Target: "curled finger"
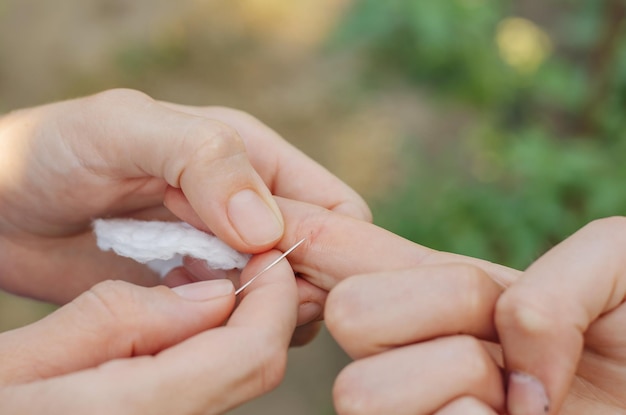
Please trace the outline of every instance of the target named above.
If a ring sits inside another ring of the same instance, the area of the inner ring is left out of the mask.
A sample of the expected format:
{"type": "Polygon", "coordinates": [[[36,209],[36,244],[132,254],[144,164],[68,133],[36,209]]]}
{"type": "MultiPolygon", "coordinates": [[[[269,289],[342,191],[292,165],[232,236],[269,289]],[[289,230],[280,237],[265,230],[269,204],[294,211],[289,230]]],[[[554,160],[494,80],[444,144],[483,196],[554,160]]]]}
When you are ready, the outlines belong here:
{"type": "Polygon", "coordinates": [[[484,402],[496,411],[502,411],[504,404],[504,393],[501,373],[500,369],[476,338],[469,336],[451,336],[413,345],[402,347],[357,361],[347,366],[337,378],[333,391],[335,405],[339,415],[370,415],[387,414],[402,415],[431,414],[452,400],[470,395],[484,402]]]}
{"type": "Polygon", "coordinates": [[[326,321],[330,332],[346,352],[355,359],[382,352],[389,349],[439,337],[461,333],[475,336],[489,341],[496,338],[493,314],[496,302],[502,290],[481,268],[463,264],[424,266],[400,271],[354,276],[343,281],[329,293],[326,309],[326,321]]]}

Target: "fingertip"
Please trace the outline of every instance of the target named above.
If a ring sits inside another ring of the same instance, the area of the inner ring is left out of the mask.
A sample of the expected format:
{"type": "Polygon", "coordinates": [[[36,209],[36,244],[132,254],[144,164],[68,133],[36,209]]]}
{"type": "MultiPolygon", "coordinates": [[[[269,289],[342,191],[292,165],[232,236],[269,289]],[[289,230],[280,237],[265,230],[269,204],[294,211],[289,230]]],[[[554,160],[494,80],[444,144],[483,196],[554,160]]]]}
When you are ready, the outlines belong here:
{"type": "Polygon", "coordinates": [[[521,372],[511,372],[509,375],[507,391],[507,409],[509,415],[544,415],[550,412],[550,402],[544,386],[537,378],[528,374],[521,372]]]}
{"type": "Polygon", "coordinates": [[[232,195],[227,203],[227,214],[231,224],[244,243],[250,245],[251,251],[256,251],[262,249],[266,249],[272,246],[278,242],[284,233],[284,223],[282,215],[276,203],[271,197],[263,198],[257,191],[250,189],[243,189],[232,195]]]}
{"type": "Polygon", "coordinates": [[[328,330],[338,343],[351,357],[355,358],[362,355],[362,346],[361,341],[363,337],[362,326],[357,309],[360,307],[360,291],[357,283],[356,290],[352,291],[353,296],[350,295],[351,288],[354,284],[354,280],[360,277],[353,277],[343,281],[330,291],[326,300],[324,312],[325,323],[328,330]]]}
{"type": "Polygon", "coordinates": [[[201,217],[201,212],[193,207],[181,189],[169,187],[164,195],[164,204],[174,215],[198,229],[215,234],[226,243],[239,251],[249,253],[259,253],[264,252],[273,247],[281,238],[284,232],[284,223],[282,214],[277,204],[266,189],[253,190],[249,188],[236,192],[224,204],[226,219],[209,228],[208,223],[218,216],[204,212],[205,217],[201,217]],[[230,224],[226,228],[223,224],[230,224]],[[260,195],[267,193],[265,197],[260,195]]]}

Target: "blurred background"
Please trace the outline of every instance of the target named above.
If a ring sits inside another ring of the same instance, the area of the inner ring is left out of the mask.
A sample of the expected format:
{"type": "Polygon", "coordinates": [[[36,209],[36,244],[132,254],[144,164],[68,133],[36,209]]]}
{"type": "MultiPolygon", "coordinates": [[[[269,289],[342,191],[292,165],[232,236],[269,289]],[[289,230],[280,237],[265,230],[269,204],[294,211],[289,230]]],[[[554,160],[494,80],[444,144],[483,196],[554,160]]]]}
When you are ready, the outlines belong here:
{"type": "MultiPolygon", "coordinates": [[[[373,208],[376,223],[410,239],[435,248],[481,257],[523,269],[543,252],[595,217],[626,214],[626,152],[626,3],[622,0],[422,0],[133,0],[0,0],[0,112],[93,93],[112,87],[134,87],[162,100],[201,105],[216,104],[240,108],[258,117],[364,195],[373,208]]],[[[231,413],[235,414],[334,414],[330,394],[333,378],[348,361],[325,331],[310,345],[292,351],[287,379],[277,391],[231,413]]],[[[0,330],[7,330],[35,320],[51,310],[51,306],[4,295],[0,299],[0,330]]]]}

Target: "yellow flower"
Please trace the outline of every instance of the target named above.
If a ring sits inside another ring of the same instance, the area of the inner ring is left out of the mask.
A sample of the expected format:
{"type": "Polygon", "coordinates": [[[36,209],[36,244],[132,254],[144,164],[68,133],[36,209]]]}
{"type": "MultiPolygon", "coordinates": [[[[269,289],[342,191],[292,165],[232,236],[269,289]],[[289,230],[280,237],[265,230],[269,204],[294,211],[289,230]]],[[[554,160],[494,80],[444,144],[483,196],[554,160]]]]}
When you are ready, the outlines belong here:
{"type": "Polygon", "coordinates": [[[547,33],[535,24],[527,19],[516,17],[503,19],[499,24],[496,33],[496,43],[499,49],[500,56],[506,63],[517,71],[522,74],[532,74],[548,56],[552,49],[552,43],[547,33]]]}

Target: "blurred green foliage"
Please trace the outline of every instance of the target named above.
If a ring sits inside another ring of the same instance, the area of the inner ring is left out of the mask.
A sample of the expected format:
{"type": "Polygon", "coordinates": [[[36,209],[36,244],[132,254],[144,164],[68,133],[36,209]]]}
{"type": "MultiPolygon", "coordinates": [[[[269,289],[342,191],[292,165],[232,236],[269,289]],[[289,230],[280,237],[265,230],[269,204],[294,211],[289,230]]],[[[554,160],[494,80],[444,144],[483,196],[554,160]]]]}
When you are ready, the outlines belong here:
{"type": "Polygon", "coordinates": [[[376,223],[408,238],[431,247],[476,256],[522,268],[551,246],[595,218],[626,214],[626,166],[623,160],[626,148],[626,2],[619,0],[561,0],[548,3],[525,0],[526,8],[519,8],[522,2],[495,0],[447,0],[441,1],[357,0],[336,34],[334,44],[341,49],[356,47],[364,61],[362,79],[369,88],[399,80],[422,92],[426,90],[439,105],[460,106],[471,113],[473,121],[454,152],[434,156],[417,140],[409,140],[405,153],[410,169],[406,184],[393,195],[375,206],[376,223]]]}

